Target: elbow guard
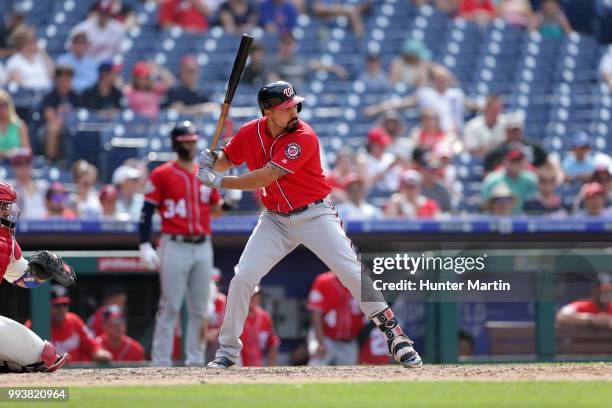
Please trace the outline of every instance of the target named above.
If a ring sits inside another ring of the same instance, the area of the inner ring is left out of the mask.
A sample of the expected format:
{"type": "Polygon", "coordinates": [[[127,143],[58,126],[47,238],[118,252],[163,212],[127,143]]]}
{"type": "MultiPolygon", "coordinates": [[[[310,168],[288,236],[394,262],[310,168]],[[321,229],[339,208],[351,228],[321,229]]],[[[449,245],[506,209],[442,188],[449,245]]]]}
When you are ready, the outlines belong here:
{"type": "Polygon", "coordinates": [[[151,237],[152,223],[152,218],[156,207],[152,203],[145,201],[142,208],[139,223],[139,231],[140,243],[150,242],[151,237]]]}

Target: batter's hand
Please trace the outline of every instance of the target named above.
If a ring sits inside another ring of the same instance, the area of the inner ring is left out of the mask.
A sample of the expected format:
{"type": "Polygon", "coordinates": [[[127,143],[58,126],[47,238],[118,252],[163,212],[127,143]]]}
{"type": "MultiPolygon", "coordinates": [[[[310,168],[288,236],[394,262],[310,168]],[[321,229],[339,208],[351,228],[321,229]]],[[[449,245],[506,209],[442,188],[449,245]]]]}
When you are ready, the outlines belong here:
{"type": "Polygon", "coordinates": [[[218,153],[210,150],[211,149],[205,149],[207,150],[201,152],[200,154],[199,163],[199,167],[207,167],[212,168],[216,162],[218,158],[218,153]]]}
{"type": "Polygon", "coordinates": [[[148,269],[155,270],[159,268],[159,259],[157,253],[150,243],[146,242],[139,245],[140,259],[141,263],[148,269]]]}
{"type": "Polygon", "coordinates": [[[209,167],[200,167],[198,171],[197,176],[202,182],[205,185],[212,188],[221,188],[221,181],[223,177],[209,167]]]}

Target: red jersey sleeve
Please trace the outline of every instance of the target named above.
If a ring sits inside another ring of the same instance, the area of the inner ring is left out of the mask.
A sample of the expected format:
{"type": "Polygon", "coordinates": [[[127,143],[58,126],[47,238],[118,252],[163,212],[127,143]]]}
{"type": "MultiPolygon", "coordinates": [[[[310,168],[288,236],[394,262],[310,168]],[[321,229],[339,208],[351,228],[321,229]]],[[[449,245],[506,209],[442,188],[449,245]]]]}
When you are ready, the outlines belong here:
{"type": "Polygon", "coordinates": [[[318,142],[315,136],[305,132],[301,132],[298,136],[286,144],[282,149],[278,149],[274,154],[270,162],[291,173],[294,173],[304,166],[314,155],[319,153],[318,142]]]}
{"type": "Polygon", "coordinates": [[[327,310],[326,298],[324,295],[324,290],[321,279],[317,278],[314,282],[308,296],[307,307],[310,311],[315,310],[323,311],[327,310]]]}
{"type": "Polygon", "coordinates": [[[225,153],[228,159],[233,166],[240,166],[245,161],[245,157],[243,152],[242,141],[244,132],[240,129],[236,134],[222,149],[225,153]]]}
{"type": "Polygon", "coordinates": [[[97,350],[101,348],[100,344],[96,342],[94,338],[90,334],[87,330],[85,325],[83,321],[79,317],[75,316],[74,321],[75,328],[81,340],[80,344],[82,355],[85,355],[91,357],[97,350]]]}
{"type": "Polygon", "coordinates": [[[162,197],[162,188],[161,177],[160,172],[155,169],[151,174],[145,188],[145,200],[157,206],[158,206],[161,201],[162,197]]]}

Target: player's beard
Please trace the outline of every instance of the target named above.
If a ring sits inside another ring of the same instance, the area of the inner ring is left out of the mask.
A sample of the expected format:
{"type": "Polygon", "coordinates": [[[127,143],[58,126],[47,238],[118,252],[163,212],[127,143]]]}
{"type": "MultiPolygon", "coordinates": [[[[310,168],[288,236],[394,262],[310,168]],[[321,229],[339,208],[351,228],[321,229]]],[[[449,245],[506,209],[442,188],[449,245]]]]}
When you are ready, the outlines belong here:
{"type": "Polygon", "coordinates": [[[298,118],[294,118],[288,122],[284,129],[288,134],[297,130],[299,124],[299,120],[298,118]]]}
{"type": "Polygon", "coordinates": [[[195,153],[186,148],[179,143],[178,142],[175,148],[175,149],[178,156],[181,161],[190,162],[194,161],[195,157],[195,153]]]}

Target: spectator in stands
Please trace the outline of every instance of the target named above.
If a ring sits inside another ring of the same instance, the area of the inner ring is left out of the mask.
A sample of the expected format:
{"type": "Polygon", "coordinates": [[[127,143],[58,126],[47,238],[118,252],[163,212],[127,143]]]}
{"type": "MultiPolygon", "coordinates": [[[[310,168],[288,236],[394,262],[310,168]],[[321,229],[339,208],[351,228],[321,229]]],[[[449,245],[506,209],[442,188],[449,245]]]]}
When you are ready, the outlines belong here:
{"type": "MultiPolygon", "coordinates": [[[[113,19],[122,23],[126,28],[134,26],[137,23],[135,14],[133,9],[129,1],[116,0],[112,0],[111,9],[111,15],[113,19]]],[[[97,3],[93,3],[91,7],[88,14],[93,14],[97,12],[97,3]]]]}
{"type": "Polygon", "coordinates": [[[439,208],[442,213],[451,213],[453,209],[452,206],[451,194],[441,180],[438,172],[440,168],[440,163],[432,152],[427,152],[417,164],[417,169],[419,170],[422,177],[421,188],[421,192],[424,196],[433,200],[438,204],[439,208]]]}
{"type": "Polygon", "coordinates": [[[496,10],[492,0],[460,0],[459,7],[458,6],[457,16],[469,21],[477,23],[480,27],[485,27],[495,18],[496,10]]]}
{"type": "Polygon", "coordinates": [[[2,88],[5,86],[7,78],[4,66],[1,61],[0,64],[0,88],[2,88]]]}
{"type": "Polygon", "coordinates": [[[85,33],[89,42],[89,46],[86,54],[97,61],[104,61],[109,60],[122,53],[121,46],[126,34],[125,26],[120,22],[112,18],[113,0],[98,0],[95,13],[72,29],[68,39],[69,42],[78,33],[85,33]]]}
{"type": "Polygon", "coordinates": [[[563,160],[562,165],[566,177],[566,181],[578,180],[582,182],[587,181],[595,170],[595,157],[591,153],[591,145],[589,135],[584,132],[579,132],[571,137],[571,150],[563,160]]]}
{"type": "Polygon", "coordinates": [[[604,82],[607,84],[612,92],[612,45],[608,45],[607,50],[602,56],[599,67],[600,74],[604,82]]]}
{"type": "Polygon", "coordinates": [[[154,63],[139,61],[133,66],[131,83],[125,87],[124,92],[129,108],[137,114],[147,118],[156,119],[159,113],[161,99],[165,96],[167,91],[175,82],[174,76],[166,69],[154,63]],[[159,76],[158,80],[153,79],[154,76],[159,76]]]}
{"type": "Polygon", "coordinates": [[[527,0],[500,0],[497,5],[497,15],[504,20],[507,24],[524,28],[528,28],[530,26],[531,22],[534,17],[532,8],[530,2],[527,0]]]}
{"type": "Polygon", "coordinates": [[[597,283],[593,290],[593,296],[589,299],[576,300],[564,306],[557,312],[556,319],[556,325],[559,327],[570,327],[600,329],[612,329],[612,285],[609,283],[597,283]]]}
{"type": "Polygon", "coordinates": [[[246,66],[242,77],[242,81],[251,85],[254,89],[258,89],[269,82],[270,68],[267,62],[267,51],[264,44],[257,42],[252,45],[250,52],[250,57],[246,66]]]}
{"type": "Polygon", "coordinates": [[[136,221],[139,219],[141,210],[144,203],[144,196],[140,190],[140,180],[143,175],[139,169],[126,165],[122,165],[113,172],[112,181],[118,190],[118,197],[117,208],[120,213],[125,213],[131,221],[136,221]]]}
{"type": "Polygon", "coordinates": [[[374,188],[379,191],[388,192],[397,191],[399,184],[399,176],[401,171],[400,164],[401,160],[387,151],[388,147],[392,144],[392,139],[382,128],[374,128],[369,131],[367,139],[367,153],[365,157],[362,155],[358,157],[358,163],[364,163],[367,170],[365,174],[366,178],[366,184],[368,189],[374,188]]]}
{"type": "Polygon", "coordinates": [[[9,93],[3,89],[0,89],[0,159],[7,158],[17,149],[31,150],[30,141],[26,124],[17,115],[13,101],[9,93]]]}
{"type": "Polygon", "coordinates": [[[76,188],[76,193],[70,196],[69,204],[72,209],[77,215],[78,218],[91,220],[101,218],[102,214],[102,209],[98,193],[95,186],[97,180],[98,172],[97,168],[83,159],[75,162],[72,167],[72,178],[76,188]]]}
{"type": "Polygon", "coordinates": [[[612,216],[612,208],[606,205],[606,189],[600,183],[592,182],[584,185],[579,193],[579,198],[581,198],[584,204],[584,208],[576,210],[573,214],[574,216],[583,217],[608,217],[612,216]]]}
{"type": "Polygon", "coordinates": [[[503,168],[495,171],[486,176],[482,183],[481,194],[481,199],[483,203],[487,203],[493,190],[499,183],[506,183],[516,198],[513,213],[518,215],[522,210],[525,201],[537,192],[537,181],[534,173],[526,169],[527,161],[523,146],[517,144],[510,148],[505,155],[503,168]]]}
{"type": "Polygon", "coordinates": [[[82,106],[90,110],[96,111],[100,115],[107,117],[112,117],[121,109],[122,99],[123,97],[120,89],[116,87],[117,79],[117,73],[121,71],[121,66],[113,64],[112,62],[102,62],[98,68],[98,80],[93,86],[85,90],[82,96],[81,101],[82,106]]]}
{"type": "Polygon", "coordinates": [[[59,219],[57,218],[73,220],[77,218],[75,213],[67,206],[68,198],[68,194],[64,186],[59,182],[53,182],[49,187],[45,195],[45,201],[46,211],[45,218],[50,219],[59,219]]]}
{"type": "Polygon", "coordinates": [[[500,216],[502,217],[511,216],[516,202],[516,197],[510,188],[503,182],[497,184],[493,189],[486,204],[486,212],[493,216],[500,216]]]}
{"type": "Polygon", "coordinates": [[[413,141],[411,139],[406,133],[406,127],[400,116],[396,111],[391,110],[383,113],[378,126],[379,127],[386,131],[393,141],[391,145],[389,146],[388,151],[401,159],[403,164],[407,164],[412,158],[412,154],[414,147],[413,141]]]}
{"type": "Polygon", "coordinates": [[[39,48],[36,35],[34,29],[28,26],[22,25],[13,31],[11,42],[15,45],[16,52],[6,61],[6,73],[8,80],[16,83],[20,86],[27,89],[39,91],[44,91],[50,89],[52,84],[52,77],[54,66],[53,62],[46,52],[39,48]]]}
{"type": "Polygon", "coordinates": [[[311,71],[323,71],[332,73],[341,79],[348,79],[348,72],[340,65],[325,63],[318,59],[308,60],[296,54],[295,49],[295,40],[290,32],[280,37],[278,51],[271,66],[271,80],[281,79],[289,82],[297,88],[302,88],[307,75],[311,71]]]}
{"type": "Polygon", "coordinates": [[[241,352],[242,365],[245,367],[254,366],[275,366],[277,362],[278,350],[280,343],[280,339],[275,333],[272,319],[269,313],[261,307],[261,290],[259,284],[255,289],[250,301],[248,314],[245,321],[244,330],[240,338],[243,345],[241,352]],[[267,353],[267,364],[264,364],[263,358],[267,353]]]}
{"type": "Polygon", "coordinates": [[[11,38],[14,31],[20,26],[24,24],[24,12],[21,6],[16,4],[7,11],[6,19],[4,15],[5,10],[2,10],[0,16],[0,58],[6,58],[11,56],[15,50],[11,38]]]}
{"type": "Polygon", "coordinates": [[[83,92],[85,89],[94,85],[98,78],[98,62],[87,54],[87,50],[89,46],[88,38],[85,32],[79,32],[74,34],[69,52],[60,56],[56,61],[58,65],[68,66],[72,67],[74,74],[72,87],[79,93],[83,92]]]}
{"type": "Polygon", "coordinates": [[[290,32],[296,27],[299,11],[295,4],[288,0],[263,0],[259,5],[258,13],[259,17],[259,25],[264,28],[267,32],[275,34],[282,34],[290,32]]]}
{"type": "Polygon", "coordinates": [[[109,286],[104,289],[103,296],[97,311],[88,318],[87,323],[88,328],[93,332],[95,337],[102,335],[104,331],[104,322],[103,315],[109,306],[114,305],[119,307],[124,310],[127,308],[127,294],[124,288],[119,286],[109,286]]]}
{"type": "Polygon", "coordinates": [[[464,92],[459,88],[455,86],[456,82],[449,70],[441,65],[437,65],[430,69],[433,83],[432,86],[421,86],[413,93],[399,100],[393,99],[387,100],[365,108],[364,113],[368,116],[372,116],[385,111],[395,109],[403,109],[416,106],[421,110],[428,108],[436,110],[439,116],[441,129],[445,131],[451,131],[458,133],[463,129],[464,115],[464,108],[475,109],[474,103],[470,100],[465,98],[464,92]]]}
{"type": "Polygon", "coordinates": [[[81,318],[76,314],[69,311],[71,299],[66,288],[58,285],[51,285],[51,341],[55,347],[58,354],[69,353],[69,363],[94,361],[99,362],[106,362],[111,361],[112,357],[111,353],[101,348],[90,334],[81,318]]]}
{"type": "Polygon", "coordinates": [[[102,349],[112,353],[112,362],[129,362],[144,361],[144,349],[142,345],[127,335],[127,330],[126,317],[123,309],[117,305],[111,305],[106,307],[103,313],[103,320],[104,334],[94,339],[102,349]]]}
{"type": "MultiPolygon", "coordinates": [[[[355,153],[351,147],[343,147],[337,151],[335,163],[333,169],[328,173],[327,178],[328,183],[332,189],[331,195],[333,203],[341,203],[347,199],[347,188],[348,182],[354,178],[355,174],[359,174],[360,170],[358,168],[355,153]]],[[[360,172],[364,172],[364,169],[360,172]]]]}
{"type": "Polygon", "coordinates": [[[411,169],[402,173],[399,191],[393,194],[386,205],[384,212],[387,217],[402,218],[434,218],[438,216],[440,212],[439,205],[433,200],[421,194],[422,176],[418,171],[411,169]]]}
{"type": "Polygon", "coordinates": [[[456,136],[451,132],[444,131],[440,128],[440,124],[438,112],[435,109],[429,108],[421,110],[420,120],[421,119],[420,125],[415,127],[411,132],[411,138],[414,146],[424,150],[431,150],[437,147],[441,143],[451,145],[456,140],[456,136]]]}
{"type": "Polygon", "coordinates": [[[256,7],[251,0],[227,0],[220,5],[218,13],[220,22],[225,31],[232,33],[238,33],[249,32],[256,26],[258,19],[256,7]]]}
{"type": "Polygon", "coordinates": [[[192,55],[186,55],[181,58],[180,63],[179,83],[168,91],[166,104],[169,107],[176,110],[181,114],[190,115],[202,114],[210,110],[212,106],[216,106],[216,104],[210,104],[208,95],[203,90],[199,89],[198,83],[200,71],[199,73],[200,68],[196,58],[192,55]]]}
{"type": "Polygon", "coordinates": [[[159,12],[159,24],[164,29],[169,29],[175,27],[179,27],[184,30],[192,32],[201,32],[206,31],[209,27],[208,18],[214,14],[215,10],[211,10],[209,5],[210,1],[194,0],[164,0],[160,1],[159,12]]]}
{"type": "Polygon", "coordinates": [[[38,178],[34,180],[32,172],[32,152],[28,149],[18,149],[10,156],[11,165],[14,172],[15,178],[11,183],[19,196],[18,206],[21,213],[21,218],[26,219],[43,219],[46,213],[45,206],[45,194],[48,187],[48,181],[38,178]]]}
{"type": "Polygon", "coordinates": [[[538,178],[538,192],[531,198],[526,201],[524,205],[524,212],[529,215],[542,215],[558,217],[565,215],[565,211],[561,197],[556,193],[556,189],[563,180],[562,174],[558,173],[552,165],[547,164],[540,167],[537,172],[538,178]]]}
{"type": "Polygon", "coordinates": [[[445,144],[438,144],[435,149],[431,152],[433,160],[435,160],[438,164],[438,168],[437,173],[442,183],[451,194],[453,204],[453,208],[462,195],[461,187],[458,187],[458,180],[457,168],[452,163],[453,156],[453,151],[451,147],[445,144]]]}
{"type": "Polygon", "coordinates": [[[596,167],[589,181],[598,183],[602,185],[606,191],[607,201],[612,204],[612,163],[607,161],[603,161],[599,163],[596,163],[596,167]]]}
{"type": "Polygon", "coordinates": [[[354,173],[346,182],[346,193],[347,199],[336,206],[336,208],[341,218],[347,220],[357,220],[378,219],[383,218],[383,212],[378,208],[370,204],[366,201],[367,193],[365,181],[361,177],[354,173]]]}
{"type": "Polygon", "coordinates": [[[118,197],[118,192],[116,187],[112,184],[106,184],[100,187],[99,194],[99,200],[102,208],[102,212],[101,217],[105,220],[110,220],[129,221],[130,217],[126,212],[120,212],[117,205],[118,197]]]}
{"type": "Polygon", "coordinates": [[[466,148],[471,154],[480,157],[485,155],[505,141],[506,137],[506,124],[505,122],[506,116],[503,112],[504,106],[504,101],[502,96],[494,94],[488,94],[483,114],[477,116],[469,121],[464,128],[463,141],[466,148]]]}
{"type": "Polygon", "coordinates": [[[362,82],[365,86],[365,93],[370,92],[381,93],[389,90],[390,86],[389,78],[382,68],[380,56],[376,53],[368,53],[365,66],[366,69],[359,74],[357,80],[362,82]]]}
{"type": "Polygon", "coordinates": [[[431,57],[431,53],[423,42],[417,39],[412,38],[408,38],[402,46],[401,55],[395,58],[391,63],[389,76],[392,86],[400,82],[412,87],[418,87],[423,86],[429,83],[429,74],[428,70],[431,57]]]}
{"type": "Polygon", "coordinates": [[[312,6],[312,13],[317,17],[327,21],[334,20],[338,17],[344,17],[348,19],[352,27],[353,31],[358,38],[363,38],[365,31],[363,20],[363,14],[369,10],[374,1],[370,0],[363,1],[356,3],[349,3],[337,0],[314,0],[312,6]]]}
{"type": "Polygon", "coordinates": [[[44,98],[42,102],[42,111],[45,122],[45,126],[43,130],[44,140],[45,155],[48,160],[54,161],[60,158],[60,146],[62,142],[62,136],[66,130],[65,123],[68,115],[79,105],[80,101],[78,95],[72,88],[73,71],[72,67],[59,65],[55,71],[55,86],[44,98]]]}
{"type": "Polygon", "coordinates": [[[148,165],[143,158],[139,158],[134,157],[132,158],[125,159],[122,165],[128,166],[136,169],[140,171],[141,177],[138,182],[138,187],[137,191],[142,194],[144,194],[148,180],[149,172],[148,165]]]}
{"type": "Polygon", "coordinates": [[[506,137],[504,142],[485,156],[483,166],[486,172],[494,171],[502,162],[508,150],[518,144],[521,145],[523,150],[526,155],[529,162],[532,166],[537,168],[545,163],[548,158],[548,152],[538,143],[524,138],[524,118],[522,114],[516,113],[505,115],[505,121],[506,137]]]}
{"type": "Polygon", "coordinates": [[[568,19],[561,7],[559,0],[542,0],[539,8],[536,12],[530,28],[534,31],[539,31],[544,38],[561,38],[564,34],[567,35],[573,31],[568,19]]]}

